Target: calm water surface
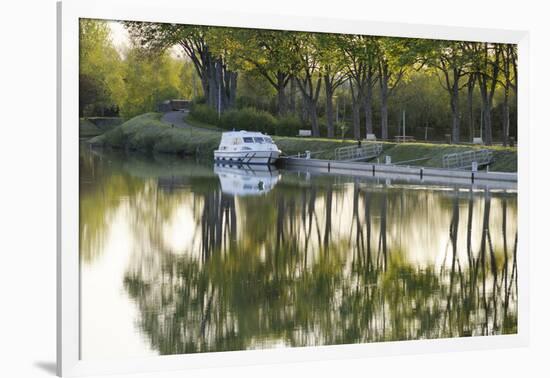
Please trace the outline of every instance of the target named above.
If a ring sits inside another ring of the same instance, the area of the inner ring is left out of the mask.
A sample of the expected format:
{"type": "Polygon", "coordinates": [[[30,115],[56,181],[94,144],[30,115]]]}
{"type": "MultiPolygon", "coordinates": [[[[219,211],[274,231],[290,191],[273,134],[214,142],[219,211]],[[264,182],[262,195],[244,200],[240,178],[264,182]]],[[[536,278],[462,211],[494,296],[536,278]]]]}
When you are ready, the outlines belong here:
{"type": "Polygon", "coordinates": [[[451,187],[416,186],[371,179],[290,172],[231,168],[170,157],[153,157],[89,151],[82,148],[80,163],[81,359],[96,359],[250,349],[503,334],[517,332],[517,195],[513,192],[451,187]]]}

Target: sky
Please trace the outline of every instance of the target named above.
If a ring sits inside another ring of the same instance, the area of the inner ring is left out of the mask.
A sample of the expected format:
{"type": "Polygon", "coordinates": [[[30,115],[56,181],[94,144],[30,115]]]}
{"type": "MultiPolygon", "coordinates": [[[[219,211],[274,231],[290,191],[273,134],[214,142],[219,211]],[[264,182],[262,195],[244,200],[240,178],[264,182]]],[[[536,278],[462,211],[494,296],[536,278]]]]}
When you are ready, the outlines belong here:
{"type": "MultiPolygon", "coordinates": [[[[119,54],[124,55],[124,51],[130,44],[130,38],[129,34],[120,21],[106,21],[111,30],[111,37],[116,49],[118,50],[119,54]]],[[[185,60],[186,57],[181,49],[175,47],[170,50],[172,58],[181,58],[185,60]]]]}
{"type": "Polygon", "coordinates": [[[114,44],[116,48],[120,51],[125,47],[129,45],[129,36],[127,30],[123,26],[121,22],[117,21],[108,21],[108,24],[111,30],[111,36],[114,44]]]}

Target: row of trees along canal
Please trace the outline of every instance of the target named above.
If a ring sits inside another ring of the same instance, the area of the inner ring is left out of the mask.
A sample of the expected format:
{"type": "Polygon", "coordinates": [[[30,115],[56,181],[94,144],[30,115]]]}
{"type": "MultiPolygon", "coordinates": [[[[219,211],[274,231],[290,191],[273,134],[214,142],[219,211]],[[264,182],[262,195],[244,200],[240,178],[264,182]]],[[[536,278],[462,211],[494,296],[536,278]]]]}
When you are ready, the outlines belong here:
{"type": "Polygon", "coordinates": [[[374,132],[378,138],[387,139],[398,132],[401,112],[407,109],[407,126],[421,131],[422,138],[430,132],[429,139],[447,132],[454,144],[480,135],[486,144],[492,144],[497,134],[506,146],[517,132],[516,109],[517,81],[517,49],[515,45],[488,43],[381,37],[370,36],[243,29],[137,22],[124,22],[136,50],[143,57],[165,57],[168,50],[177,46],[192,64],[206,103],[215,112],[222,114],[229,109],[246,106],[272,111],[279,117],[295,115],[311,126],[313,136],[335,137],[349,129],[348,136],[358,139],[374,132]],[[275,103],[274,107],[264,106],[267,100],[275,103]]]}

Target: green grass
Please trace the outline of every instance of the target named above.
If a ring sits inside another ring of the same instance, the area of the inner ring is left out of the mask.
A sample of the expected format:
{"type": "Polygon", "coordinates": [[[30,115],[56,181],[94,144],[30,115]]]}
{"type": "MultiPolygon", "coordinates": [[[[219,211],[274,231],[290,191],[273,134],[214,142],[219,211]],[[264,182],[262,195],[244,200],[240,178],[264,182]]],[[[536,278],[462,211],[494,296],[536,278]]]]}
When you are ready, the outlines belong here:
{"type": "Polygon", "coordinates": [[[116,117],[89,117],[85,118],[79,118],[79,134],[80,138],[88,138],[100,135],[120,125],[120,119],[116,117]]]}
{"type": "MultiPolygon", "coordinates": [[[[174,128],[160,120],[162,114],[156,113],[147,113],[131,119],[119,126],[105,133],[90,140],[90,144],[133,150],[190,155],[211,158],[220,141],[220,132],[213,126],[189,118],[185,120],[194,127],[186,129],[174,128]]],[[[441,167],[442,158],[444,154],[487,148],[493,151],[495,162],[490,166],[490,170],[497,171],[512,172],[517,171],[517,148],[497,146],[476,146],[422,143],[401,143],[381,142],[383,146],[383,152],[379,158],[380,162],[384,161],[386,156],[391,156],[392,162],[397,163],[426,157],[425,161],[407,162],[406,165],[414,165],[432,167],[441,167]]],[[[273,136],[274,141],[285,155],[294,155],[310,150],[313,158],[330,159],[334,157],[334,149],[338,147],[356,145],[356,141],[318,138],[281,137],[273,136]]]]}
{"type": "Polygon", "coordinates": [[[192,126],[199,128],[212,130],[215,131],[221,131],[221,129],[216,126],[203,122],[197,119],[190,114],[185,118],[185,122],[192,126]]]}
{"type": "Polygon", "coordinates": [[[103,146],[148,152],[174,153],[188,155],[211,155],[213,150],[218,146],[220,138],[220,132],[193,128],[187,129],[175,128],[161,121],[161,113],[147,113],[131,119],[119,126],[97,137],[91,139],[89,143],[96,146],[103,146]]]}
{"type": "MultiPolygon", "coordinates": [[[[493,151],[494,163],[490,165],[490,170],[496,171],[513,172],[517,171],[517,148],[497,146],[484,146],[419,143],[404,143],[378,142],[383,144],[383,153],[376,159],[380,162],[385,161],[385,156],[391,156],[392,163],[406,162],[403,165],[434,167],[441,167],[443,155],[479,149],[489,149],[493,151]],[[411,162],[410,160],[420,159],[425,158],[427,159],[411,162]]],[[[312,158],[327,159],[332,159],[334,156],[334,149],[339,147],[356,145],[357,141],[344,141],[331,139],[319,138],[277,137],[272,137],[282,151],[287,155],[295,155],[299,153],[303,153],[307,150],[312,151],[312,158]]]]}
{"type": "Polygon", "coordinates": [[[79,136],[82,138],[86,138],[95,136],[99,135],[103,133],[103,131],[97,127],[97,126],[87,119],[83,118],[79,118],[79,136]]]}
{"type": "Polygon", "coordinates": [[[379,157],[380,161],[384,161],[386,155],[391,156],[392,163],[397,163],[426,157],[428,159],[420,161],[406,163],[406,165],[419,165],[429,167],[441,167],[443,155],[480,149],[489,149],[493,151],[494,163],[490,165],[490,170],[497,171],[506,171],[508,172],[517,171],[517,148],[507,148],[500,146],[477,146],[421,143],[385,143],[382,155],[379,157]]]}
{"type": "Polygon", "coordinates": [[[305,150],[312,152],[312,158],[325,159],[332,159],[334,156],[334,149],[340,147],[356,145],[358,143],[350,140],[345,141],[333,139],[319,138],[280,137],[273,136],[273,139],[281,151],[283,151],[285,155],[295,155],[299,153],[304,154],[305,150]]]}

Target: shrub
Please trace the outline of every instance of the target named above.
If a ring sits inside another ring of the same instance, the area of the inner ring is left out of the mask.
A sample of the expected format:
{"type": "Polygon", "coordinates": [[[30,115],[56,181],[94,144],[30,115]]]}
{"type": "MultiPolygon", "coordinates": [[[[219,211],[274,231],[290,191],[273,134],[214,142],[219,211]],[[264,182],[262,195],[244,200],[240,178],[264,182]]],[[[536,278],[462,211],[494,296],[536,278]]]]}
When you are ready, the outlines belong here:
{"type": "Polygon", "coordinates": [[[277,121],[270,113],[252,108],[244,108],[242,109],[232,109],[223,113],[219,124],[223,129],[230,130],[234,129],[237,130],[248,130],[264,132],[269,134],[274,132],[277,121]]]}
{"type": "Polygon", "coordinates": [[[305,128],[300,120],[297,116],[293,115],[288,115],[281,117],[277,120],[277,124],[275,129],[274,134],[280,136],[294,136],[298,135],[300,129],[305,128]]]}
{"type": "Polygon", "coordinates": [[[217,111],[205,104],[193,104],[190,114],[193,118],[197,120],[208,124],[215,125],[219,125],[219,120],[217,111]]]}

